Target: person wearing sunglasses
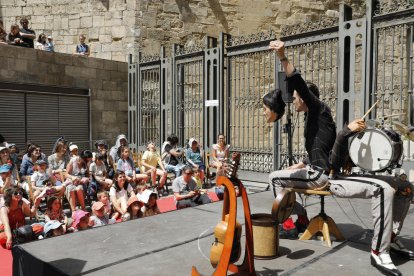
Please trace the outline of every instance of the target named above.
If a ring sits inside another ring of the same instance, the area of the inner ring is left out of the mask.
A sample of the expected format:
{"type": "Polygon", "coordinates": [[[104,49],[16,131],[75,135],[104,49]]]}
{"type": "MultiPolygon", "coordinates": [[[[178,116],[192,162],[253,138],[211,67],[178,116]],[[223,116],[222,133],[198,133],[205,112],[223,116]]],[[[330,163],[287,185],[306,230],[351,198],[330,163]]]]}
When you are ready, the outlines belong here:
{"type": "MultiPolygon", "coordinates": [[[[0,245],[8,249],[11,249],[13,245],[13,240],[12,229],[16,229],[19,227],[26,225],[25,216],[30,217],[34,216],[40,203],[41,197],[37,198],[34,204],[31,208],[23,200],[23,193],[22,188],[17,186],[13,186],[8,189],[4,198],[5,202],[3,206],[0,207],[0,245]]],[[[44,228],[42,225],[36,224],[38,225],[32,225],[33,232],[36,234],[39,234],[43,232],[44,228]]]]}
{"type": "Polygon", "coordinates": [[[42,50],[47,50],[47,46],[48,48],[46,41],[46,35],[42,33],[43,34],[40,34],[37,40],[36,47],[37,49],[42,50]]]}
{"type": "Polygon", "coordinates": [[[22,18],[20,21],[22,28],[19,29],[20,34],[24,43],[26,47],[33,48],[34,48],[34,39],[36,39],[36,32],[28,28],[29,22],[26,18],[22,18]]]}
{"type": "MultiPolygon", "coordinates": [[[[23,160],[20,170],[20,177],[22,181],[27,179],[27,176],[32,176],[34,172],[33,169],[35,165],[38,160],[42,160],[41,155],[41,148],[39,145],[33,144],[28,151],[28,158],[23,160]]],[[[48,167],[48,164],[45,160],[46,167],[48,167]]]]}
{"type": "MultiPolygon", "coordinates": [[[[36,144],[35,142],[27,142],[25,150],[23,152],[22,162],[26,159],[30,157],[28,155],[30,150],[33,145],[37,145],[36,144]]],[[[40,157],[43,160],[49,165],[48,158],[42,151],[40,157]]]]}
{"type": "Polygon", "coordinates": [[[189,166],[184,166],[182,171],[182,175],[174,180],[172,187],[174,194],[174,198],[177,209],[182,209],[184,208],[198,206],[198,205],[210,203],[211,201],[207,194],[202,193],[201,190],[198,190],[196,182],[192,179],[193,173],[193,169],[189,166]]]}

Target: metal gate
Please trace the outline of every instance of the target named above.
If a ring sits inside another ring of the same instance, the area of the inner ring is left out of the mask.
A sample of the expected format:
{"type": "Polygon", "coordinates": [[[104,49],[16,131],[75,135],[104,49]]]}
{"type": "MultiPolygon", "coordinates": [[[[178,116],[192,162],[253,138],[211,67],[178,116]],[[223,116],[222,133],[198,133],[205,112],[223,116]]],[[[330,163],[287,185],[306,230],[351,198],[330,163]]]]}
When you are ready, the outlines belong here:
{"type": "MultiPolygon", "coordinates": [[[[164,48],[161,49],[161,56],[143,56],[140,52],[138,64],[130,63],[130,91],[137,91],[135,96],[130,92],[130,120],[134,120],[134,113],[138,113],[137,124],[131,123],[130,140],[137,136],[137,150],[144,150],[145,142],[153,139],[159,147],[170,133],[178,133],[181,147],[192,137],[199,139],[207,153],[211,151],[212,144],[217,142],[217,135],[224,132],[233,152],[242,152],[242,158],[240,175],[242,179],[267,180],[268,173],[280,167],[287,155],[287,133],[282,132],[287,120],[286,116],[274,125],[265,124],[261,97],[279,86],[278,73],[283,70],[274,52],[268,49],[269,43],[277,37],[274,29],[237,37],[221,33],[219,39],[206,36],[204,45],[173,45],[171,57],[166,57],[164,48]],[[138,77],[137,83],[133,84],[135,71],[138,77]],[[136,99],[137,105],[132,105],[136,99]]],[[[304,79],[317,85],[320,91],[320,99],[328,104],[331,109],[339,131],[345,123],[361,117],[372,104],[380,100],[369,118],[398,113],[406,113],[385,122],[390,127],[394,119],[413,126],[413,55],[414,7],[410,0],[396,0],[382,1],[374,8],[374,0],[366,1],[366,17],[353,19],[351,7],[340,5],[339,18],[321,18],[317,21],[283,28],[281,40],[285,42],[287,58],[301,72],[304,79]]],[[[303,132],[304,116],[293,110],[294,106],[287,104],[292,111],[293,131],[293,155],[298,163],[306,156],[303,132]]],[[[414,147],[404,140],[406,171],[412,164],[414,147]]]]}

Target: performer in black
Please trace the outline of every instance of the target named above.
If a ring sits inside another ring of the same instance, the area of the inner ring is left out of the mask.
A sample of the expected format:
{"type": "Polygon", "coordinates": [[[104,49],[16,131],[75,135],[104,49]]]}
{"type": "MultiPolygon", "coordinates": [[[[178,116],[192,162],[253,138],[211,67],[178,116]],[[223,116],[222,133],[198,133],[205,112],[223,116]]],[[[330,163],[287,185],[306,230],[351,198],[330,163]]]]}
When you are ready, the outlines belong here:
{"type": "MultiPolygon", "coordinates": [[[[309,156],[301,162],[290,167],[285,170],[277,171],[270,174],[269,181],[275,197],[285,187],[291,188],[292,187],[312,189],[318,188],[324,186],[327,182],[330,169],[329,158],[329,153],[333,146],[336,136],[336,127],[331,114],[331,109],[323,102],[319,100],[319,92],[317,87],[312,83],[306,83],[301,76],[300,72],[295,69],[289,62],[284,53],[284,43],[281,41],[274,41],[270,43],[270,49],[275,49],[277,55],[281,62],[287,77],[288,85],[289,89],[294,90],[293,97],[293,102],[298,112],[305,112],[305,127],[304,134],[306,141],[305,146],[309,156]]],[[[292,214],[298,214],[298,219],[295,225],[290,217],[281,227],[280,232],[280,238],[285,238],[294,239],[298,237],[298,232],[304,232],[309,222],[302,204],[301,196],[297,194],[297,199],[292,214]]]]}
{"type": "Polygon", "coordinates": [[[348,153],[348,140],[366,128],[365,122],[361,120],[355,120],[346,126],[339,132],[330,156],[330,162],[335,173],[333,179],[329,180],[330,184],[328,188],[334,196],[345,198],[370,198],[372,202],[371,206],[374,228],[371,251],[371,264],[385,275],[396,276],[402,275],[392,262],[389,252],[397,254],[407,259],[414,260],[414,252],[407,250],[402,243],[397,237],[399,234],[413,198],[412,190],[413,188],[410,182],[393,176],[377,175],[364,176],[352,175],[345,175],[340,173],[341,169],[345,171],[344,167],[348,153]]]}

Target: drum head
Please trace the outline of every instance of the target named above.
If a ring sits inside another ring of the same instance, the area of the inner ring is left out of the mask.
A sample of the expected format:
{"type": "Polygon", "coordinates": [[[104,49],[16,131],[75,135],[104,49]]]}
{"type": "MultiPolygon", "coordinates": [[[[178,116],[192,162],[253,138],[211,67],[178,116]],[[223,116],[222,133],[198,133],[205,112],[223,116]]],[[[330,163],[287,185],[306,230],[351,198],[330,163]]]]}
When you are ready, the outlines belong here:
{"type": "Polygon", "coordinates": [[[370,171],[380,171],[387,168],[390,164],[393,156],[393,144],[387,135],[383,132],[377,129],[366,129],[362,137],[360,137],[360,134],[355,135],[350,144],[349,153],[350,157],[354,164],[365,170],[370,171]]]}
{"type": "Polygon", "coordinates": [[[295,193],[287,190],[283,189],[277,196],[272,207],[272,215],[276,223],[283,223],[288,219],[292,212],[295,204],[296,198],[295,193]]]}

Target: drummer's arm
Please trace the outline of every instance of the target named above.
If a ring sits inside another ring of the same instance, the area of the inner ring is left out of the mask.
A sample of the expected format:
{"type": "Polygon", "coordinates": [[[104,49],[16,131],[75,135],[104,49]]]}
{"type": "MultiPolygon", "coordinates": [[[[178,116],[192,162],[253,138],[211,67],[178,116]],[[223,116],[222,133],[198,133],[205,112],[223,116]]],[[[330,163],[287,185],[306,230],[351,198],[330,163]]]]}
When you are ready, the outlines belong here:
{"type": "Polygon", "coordinates": [[[338,134],[334,144],[333,148],[330,153],[330,160],[329,160],[332,167],[335,171],[339,171],[340,168],[344,165],[345,161],[346,154],[348,153],[348,139],[353,136],[358,132],[356,131],[352,131],[351,128],[355,130],[357,130],[353,124],[355,121],[347,125],[345,124],[343,128],[338,134]]]}

